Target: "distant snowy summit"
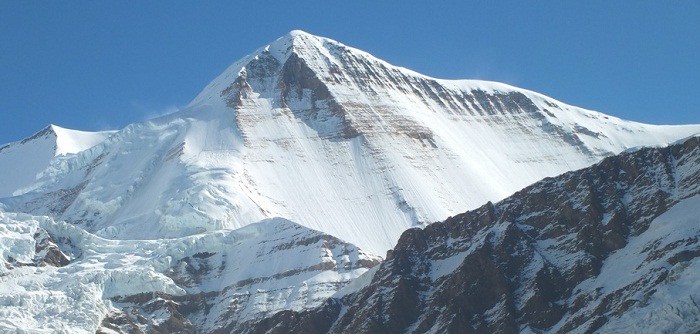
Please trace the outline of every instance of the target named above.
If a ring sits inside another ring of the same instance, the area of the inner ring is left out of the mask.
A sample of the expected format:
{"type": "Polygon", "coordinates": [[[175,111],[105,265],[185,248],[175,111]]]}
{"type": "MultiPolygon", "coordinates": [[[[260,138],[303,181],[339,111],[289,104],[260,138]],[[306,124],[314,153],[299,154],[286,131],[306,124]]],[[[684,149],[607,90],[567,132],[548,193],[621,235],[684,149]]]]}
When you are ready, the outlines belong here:
{"type": "MultiPolygon", "coordinates": [[[[663,145],[699,132],[700,126],[656,126],[632,122],[568,105],[537,93],[503,84],[483,81],[435,79],[391,64],[338,42],[299,31],[293,31],[231,65],[181,111],[141,123],[133,124],[105,139],[100,135],[81,140],[83,151],[44,159],[42,163],[26,162],[31,185],[8,183],[1,201],[9,210],[47,215],[76,224],[102,237],[116,239],[155,239],[179,237],[215,230],[237,228],[271,217],[282,217],[353,243],[374,254],[383,255],[405,229],[444,219],[487,202],[499,200],[542,178],[591,165],[605,157],[636,146],[663,145]]],[[[0,159],[18,161],[2,151],[0,159]]]]}
{"type": "Polygon", "coordinates": [[[77,153],[91,148],[116,131],[88,132],[67,129],[54,125],[50,125],[34,135],[18,142],[0,145],[0,170],[2,174],[0,178],[0,197],[7,197],[12,195],[35,182],[37,175],[47,167],[51,159],[57,156],[77,153]]]}

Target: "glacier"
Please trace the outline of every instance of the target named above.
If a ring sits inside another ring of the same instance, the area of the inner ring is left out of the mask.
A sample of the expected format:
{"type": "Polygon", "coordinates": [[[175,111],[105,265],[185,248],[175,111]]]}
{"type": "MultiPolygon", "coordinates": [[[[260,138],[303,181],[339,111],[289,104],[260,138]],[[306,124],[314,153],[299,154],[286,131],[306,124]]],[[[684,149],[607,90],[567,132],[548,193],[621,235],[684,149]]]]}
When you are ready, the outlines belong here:
{"type": "MultiPolygon", "coordinates": [[[[191,315],[200,330],[210,330],[240,319],[251,320],[286,309],[299,310],[316,306],[346,284],[380,262],[378,257],[367,254],[355,246],[323,233],[311,230],[282,218],[268,219],[237,230],[223,230],[176,239],[143,241],[103,239],[72,225],[46,217],[0,211],[0,332],[31,329],[37,332],[95,333],[107,321],[135,313],[131,300],[151,296],[162,298],[184,298],[180,303],[191,302],[199,296],[213,305],[196,311],[191,315]],[[46,260],[51,251],[66,259],[58,263],[46,260]]],[[[151,320],[134,326],[145,331],[180,315],[174,312],[147,315],[151,320]]]]}

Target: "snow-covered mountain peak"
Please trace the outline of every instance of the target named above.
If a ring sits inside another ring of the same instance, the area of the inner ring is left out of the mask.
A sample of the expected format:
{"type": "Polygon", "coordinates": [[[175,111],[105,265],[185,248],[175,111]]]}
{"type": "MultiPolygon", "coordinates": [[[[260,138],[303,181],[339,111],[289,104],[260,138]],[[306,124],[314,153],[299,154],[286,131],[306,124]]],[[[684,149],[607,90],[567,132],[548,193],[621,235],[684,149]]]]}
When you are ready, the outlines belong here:
{"type": "Polygon", "coordinates": [[[101,142],[116,131],[108,131],[90,132],[68,129],[52,124],[47,127],[53,133],[56,138],[56,155],[72,154],[77,153],[90,148],[101,142]]]}
{"type": "MultiPolygon", "coordinates": [[[[183,112],[191,115],[192,111],[206,106],[234,111],[241,132],[245,132],[246,125],[238,120],[264,115],[269,110],[297,110],[290,115],[306,123],[322,137],[344,139],[360,135],[367,136],[377,135],[406,136],[430,143],[435,135],[420,123],[434,120],[433,113],[448,114],[443,116],[472,119],[497,118],[507,114],[523,115],[545,125],[577,122],[580,118],[622,121],[596,112],[576,108],[540,94],[501,83],[476,80],[453,80],[437,79],[400,67],[392,65],[361,50],[350,47],[331,39],[317,36],[298,30],[294,30],[236,62],[208,85],[183,112]]],[[[579,124],[581,131],[597,132],[584,124],[579,124]]]]}
{"type": "Polygon", "coordinates": [[[313,51],[314,49],[308,47],[311,45],[317,45],[322,42],[322,38],[310,34],[300,30],[293,30],[265,46],[257,50],[254,54],[258,56],[268,53],[281,63],[284,63],[292,53],[303,54],[304,52],[313,51]]]}
{"type": "Polygon", "coordinates": [[[0,146],[0,152],[15,146],[45,140],[53,143],[53,152],[54,156],[77,153],[92,147],[101,142],[116,131],[102,131],[94,132],[82,131],[64,128],[54,124],[50,124],[36,133],[26,138],[16,142],[6,144],[0,146]]]}
{"type": "MultiPolygon", "coordinates": [[[[478,80],[449,80],[433,78],[402,67],[392,65],[362,50],[351,47],[332,39],[318,36],[299,30],[293,30],[234,63],[212,82],[194,99],[190,105],[209,104],[223,95],[227,95],[225,90],[231,91],[231,87],[240,84],[248,78],[267,74],[284,68],[289,61],[288,70],[309,71],[321,79],[335,79],[326,83],[330,86],[349,83],[353,77],[360,75],[359,79],[365,79],[364,84],[379,84],[391,89],[402,82],[389,83],[377,78],[381,75],[393,77],[405,77],[412,78],[402,84],[408,84],[412,81],[425,80],[443,85],[457,91],[507,92],[524,90],[501,83],[478,80]],[[375,82],[367,81],[373,78],[375,82]]],[[[290,79],[289,74],[281,79],[290,79]]]]}
{"type": "Polygon", "coordinates": [[[700,131],[700,126],[657,126],[634,123],[559,102],[543,95],[503,84],[480,81],[435,79],[391,64],[330,39],[293,31],[238,61],[216,78],[183,110],[146,122],[130,125],[95,148],[54,161],[25,195],[2,200],[10,209],[57,217],[83,226],[91,232],[110,239],[155,239],[185,236],[224,228],[238,228],[276,215],[338,237],[381,256],[406,228],[446,218],[490,200],[496,201],[541,178],[588,166],[607,156],[639,145],[662,145],[700,131]]]}
{"type": "Polygon", "coordinates": [[[88,132],[68,129],[51,124],[31,136],[16,142],[0,145],[0,194],[0,198],[10,196],[22,188],[28,186],[35,181],[38,174],[46,168],[54,157],[77,153],[93,147],[115,132],[114,131],[88,132]]]}
{"type": "Polygon", "coordinates": [[[269,72],[277,70],[292,57],[296,59],[303,58],[307,63],[327,57],[328,51],[324,45],[334,45],[338,47],[346,47],[339,42],[310,34],[301,30],[293,30],[270,43],[259,48],[252,53],[233,63],[220,75],[207,85],[203,91],[191,102],[189,106],[216,104],[220,101],[224,90],[238,82],[242,82],[249,76],[265,70],[269,72]]]}
{"type": "MultiPolygon", "coordinates": [[[[429,310],[479,312],[451,317],[483,332],[483,324],[498,321],[517,330],[571,329],[583,320],[600,325],[597,305],[628,305],[630,300],[643,300],[636,287],[618,295],[620,273],[625,270],[658,286],[660,281],[612,252],[618,250],[661,269],[673,266],[663,280],[676,281],[696,245],[680,239],[697,234],[695,215],[653,217],[675,205],[688,212],[699,203],[697,137],[664,149],[646,149],[605,160],[599,166],[545,180],[492,205],[537,180],[592,165],[609,156],[636,146],[662,146],[700,132],[700,125],[659,126],[636,123],[566,104],[540,94],[504,84],[482,81],[437,79],[395,66],[342,43],[294,30],[231,65],[182,110],[112,132],[88,133],[51,125],[27,139],[0,146],[0,317],[0,332],[40,329],[57,332],[246,332],[249,325],[276,326],[258,332],[288,330],[283,320],[300,319],[295,314],[322,312],[312,329],[337,317],[345,318],[337,332],[446,331],[431,324],[449,324],[429,310]],[[400,325],[381,328],[366,327],[377,316],[400,325]],[[667,261],[657,254],[675,246],[667,261]],[[385,253],[388,257],[381,269],[375,266],[385,253]],[[577,315],[568,324],[563,312],[577,315]],[[488,202],[478,210],[460,214],[488,202]]],[[[698,310],[692,299],[661,313],[679,319],[677,308],[698,310]]],[[[681,280],[688,284],[699,281],[689,275],[681,280]]]]}

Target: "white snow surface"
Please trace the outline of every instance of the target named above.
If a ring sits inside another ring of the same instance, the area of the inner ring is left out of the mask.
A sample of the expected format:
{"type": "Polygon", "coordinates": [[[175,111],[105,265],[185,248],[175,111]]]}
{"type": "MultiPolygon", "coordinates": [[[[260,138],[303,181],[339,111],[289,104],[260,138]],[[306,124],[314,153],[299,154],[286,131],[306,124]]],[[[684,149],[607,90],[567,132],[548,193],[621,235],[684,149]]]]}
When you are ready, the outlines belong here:
{"type": "Polygon", "coordinates": [[[66,129],[55,125],[51,125],[44,129],[28,139],[0,146],[0,193],[0,197],[6,197],[11,196],[22,188],[30,185],[36,181],[37,174],[44,170],[55,156],[74,154],[90,148],[101,142],[115,131],[88,132],[66,129]]]}
{"type": "Polygon", "coordinates": [[[232,65],[204,89],[188,106],[176,113],[128,126],[89,150],[54,158],[33,185],[22,190],[23,195],[0,200],[9,210],[49,216],[74,223],[99,236],[112,239],[150,239],[173,238],[222,229],[236,229],[269,217],[283,217],[348,241],[375,254],[383,255],[407,228],[439,220],[476,207],[487,201],[496,201],[537,180],[593,164],[604,157],[639,145],[663,145],[699,132],[700,126],[660,126],[641,124],[571,106],[537,93],[496,82],[434,79],[388,63],[338,42],[295,30],[232,65]]]}
{"type": "Polygon", "coordinates": [[[177,296],[217,292],[213,309],[206,314],[195,314],[191,320],[200,330],[208,331],[235,318],[245,320],[287,309],[298,310],[316,306],[350,281],[368,270],[357,263],[361,260],[378,261],[354,246],[317,232],[280,218],[266,220],[235,231],[223,230],[176,239],[147,241],[107,240],[91,234],[73,225],[46,217],[0,211],[0,311],[0,332],[65,333],[95,333],[105,316],[122,311],[115,297],[151,292],[177,296]],[[10,258],[22,263],[31,263],[36,256],[34,235],[41,231],[47,231],[73,260],[65,267],[39,266],[13,266],[10,258]],[[199,266],[193,278],[182,268],[187,265],[199,266]]]}

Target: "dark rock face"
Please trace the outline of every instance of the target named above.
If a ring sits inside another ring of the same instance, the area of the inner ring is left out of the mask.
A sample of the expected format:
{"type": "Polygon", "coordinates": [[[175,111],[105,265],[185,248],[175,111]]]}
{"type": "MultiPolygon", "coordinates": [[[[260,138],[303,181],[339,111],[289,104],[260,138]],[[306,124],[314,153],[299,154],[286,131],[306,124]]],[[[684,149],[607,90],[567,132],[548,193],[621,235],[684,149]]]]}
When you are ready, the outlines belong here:
{"type": "Polygon", "coordinates": [[[42,266],[47,266],[62,267],[70,263],[70,259],[57,245],[50,235],[43,230],[41,230],[34,235],[35,241],[36,239],[35,250],[36,256],[34,261],[35,265],[42,266]]]}
{"type": "Polygon", "coordinates": [[[98,333],[118,332],[123,333],[188,333],[198,333],[197,329],[187,317],[201,305],[206,306],[201,295],[174,296],[163,294],[143,293],[137,295],[115,298],[114,302],[125,306],[119,312],[111,313],[104,318],[98,333]],[[159,321],[154,321],[154,314],[159,314],[159,321]]]}
{"type": "Polygon", "coordinates": [[[31,262],[21,262],[11,257],[7,259],[6,265],[10,270],[14,267],[28,266],[41,267],[45,266],[62,267],[68,265],[71,261],[69,256],[60,249],[53,238],[44,230],[40,228],[33,236],[35,243],[35,254],[31,262]]]}
{"type": "Polygon", "coordinates": [[[257,122],[260,118],[253,98],[264,98],[270,100],[272,105],[286,109],[289,116],[297,118],[318,131],[321,137],[331,139],[347,139],[355,137],[359,134],[347,118],[347,110],[333,98],[327,86],[309,66],[306,59],[293,52],[285,62],[281,63],[267,51],[249,62],[233,83],[221,92],[229,107],[237,110],[236,121],[245,139],[245,130],[257,122]],[[328,128],[317,124],[330,122],[336,126],[328,128]]]}
{"type": "Polygon", "coordinates": [[[664,148],[649,148],[608,158],[595,166],[541,181],[496,204],[489,203],[480,208],[419,229],[407,230],[365,287],[339,299],[331,299],[318,308],[302,312],[280,312],[265,320],[246,324],[235,331],[249,333],[428,333],[517,333],[525,330],[535,332],[591,332],[640,305],[662,285],[670,282],[668,277],[681,262],[686,266],[700,255],[700,244],[698,235],[665,244],[661,237],[647,245],[640,253],[647,258],[636,268],[642,273],[634,281],[612,292],[583,283],[594,281],[612,254],[626,247],[630,240],[645,233],[653,220],[681,201],[700,194],[700,137],[693,137],[684,142],[664,148]],[[659,266],[651,265],[658,260],[662,260],[659,266]]]}

